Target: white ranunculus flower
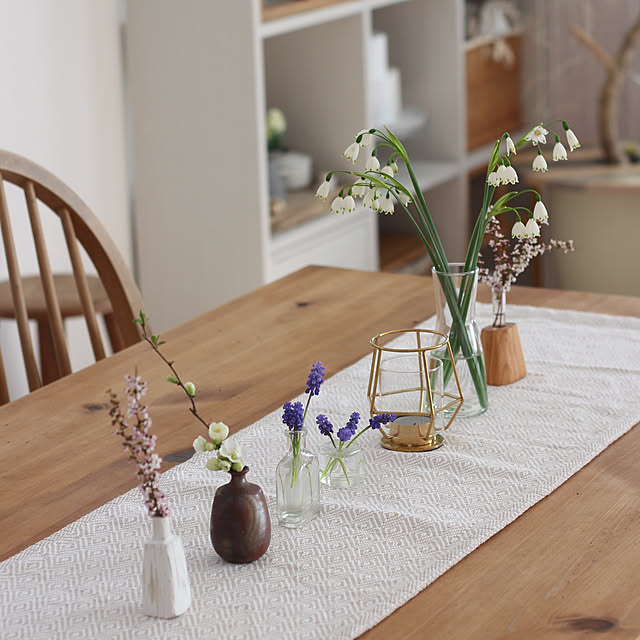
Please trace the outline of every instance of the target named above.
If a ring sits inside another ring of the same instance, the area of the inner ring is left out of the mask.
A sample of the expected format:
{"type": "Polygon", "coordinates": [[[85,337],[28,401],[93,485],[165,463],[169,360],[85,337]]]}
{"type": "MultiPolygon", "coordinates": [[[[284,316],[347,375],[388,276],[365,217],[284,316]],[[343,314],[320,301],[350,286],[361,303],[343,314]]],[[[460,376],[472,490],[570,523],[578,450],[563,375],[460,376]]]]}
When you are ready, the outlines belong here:
{"type": "Polygon", "coordinates": [[[526,233],[528,237],[536,237],[540,236],[540,229],[537,223],[533,217],[530,217],[525,226],[526,233]]]}
{"type": "Polygon", "coordinates": [[[357,159],[359,153],[360,147],[358,143],[354,142],[345,150],[343,154],[346,158],[352,160],[354,164],[357,159]]]}
{"type": "Polygon", "coordinates": [[[542,201],[538,200],[535,205],[533,211],[533,215],[534,219],[541,221],[549,219],[548,213],[546,208],[542,201]]]}
{"type": "Polygon", "coordinates": [[[525,226],[519,219],[514,225],[512,229],[512,236],[520,239],[525,237],[527,235],[527,231],[525,226]]]}
{"type": "Polygon", "coordinates": [[[242,448],[240,445],[236,445],[232,440],[226,440],[218,451],[218,457],[229,460],[231,464],[242,461],[244,457],[244,453],[242,448]]]}
{"type": "Polygon", "coordinates": [[[315,195],[324,200],[326,200],[330,192],[331,184],[330,186],[330,181],[325,180],[318,188],[315,195]]]}
{"type": "Polygon", "coordinates": [[[202,436],[198,436],[193,442],[193,448],[196,453],[201,453],[205,451],[206,449],[207,440],[202,436]]]}
{"type": "Polygon", "coordinates": [[[368,171],[379,171],[380,165],[380,164],[376,156],[372,155],[367,159],[365,166],[365,170],[368,171]]]}
{"type": "Polygon", "coordinates": [[[548,171],[547,163],[543,155],[540,152],[536,157],[533,162],[532,168],[534,172],[544,172],[548,171]]]}
{"type": "Polygon", "coordinates": [[[220,442],[224,440],[228,437],[229,433],[229,429],[227,425],[221,422],[214,422],[209,425],[209,435],[212,441],[216,442],[220,442]]]}
{"type": "Polygon", "coordinates": [[[571,129],[567,129],[566,132],[567,142],[569,145],[571,151],[580,147],[580,143],[578,139],[571,129]]]}
{"type": "Polygon", "coordinates": [[[567,153],[565,148],[559,140],[555,145],[553,151],[553,161],[567,160],[567,153]]]}

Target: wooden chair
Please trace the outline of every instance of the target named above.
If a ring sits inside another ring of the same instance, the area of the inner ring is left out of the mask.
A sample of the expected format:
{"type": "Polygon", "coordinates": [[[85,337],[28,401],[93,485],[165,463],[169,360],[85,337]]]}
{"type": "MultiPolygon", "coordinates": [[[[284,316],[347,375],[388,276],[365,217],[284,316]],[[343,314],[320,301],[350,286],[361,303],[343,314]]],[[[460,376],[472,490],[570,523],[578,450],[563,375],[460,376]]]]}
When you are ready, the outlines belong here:
{"type": "MultiPolygon", "coordinates": [[[[95,359],[105,358],[105,349],[96,315],[102,313],[114,352],[141,340],[138,324],[131,322],[143,307],[140,293],[120,253],[100,221],[82,200],[64,183],[40,166],[16,154],[0,150],[0,228],[9,276],[9,281],[0,284],[0,317],[16,319],[30,392],[51,381],[72,373],[63,324],[65,317],[84,315],[95,359]],[[21,278],[6,196],[5,182],[14,184],[24,192],[40,275],[21,278]],[[74,274],[52,274],[39,207],[40,201],[59,217],[74,274]],[[29,328],[29,318],[37,322],[42,371],[38,368],[29,328]],[[86,275],[79,246],[84,248],[99,276],[86,275]]],[[[0,405],[10,401],[3,359],[0,351],[0,405]]]]}

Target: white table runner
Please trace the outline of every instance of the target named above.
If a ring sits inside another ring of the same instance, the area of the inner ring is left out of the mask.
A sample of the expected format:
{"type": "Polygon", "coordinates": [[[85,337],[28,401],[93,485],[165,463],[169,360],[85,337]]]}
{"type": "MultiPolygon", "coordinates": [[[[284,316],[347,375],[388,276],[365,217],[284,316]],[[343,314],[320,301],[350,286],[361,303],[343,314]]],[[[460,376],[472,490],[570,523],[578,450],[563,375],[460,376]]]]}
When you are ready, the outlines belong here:
{"type": "MultiPolygon", "coordinates": [[[[251,480],[261,485],[268,499],[273,527],[271,546],[263,558],[249,565],[227,565],[212,550],[207,527],[215,487],[227,481],[226,474],[203,469],[203,459],[191,460],[163,474],[162,485],[170,497],[175,528],[184,542],[192,586],[193,605],[183,616],[169,621],[147,618],[140,612],[142,549],[152,530],[138,491],[131,491],[0,564],[0,620],[2,638],[235,638],[354,638],[376,624],[581,468],[640,419],[640,319],[510,306],[510,319],[517,321],[529,375],[513,385],[489,388],[490,410],[481,417],[454,422],[443,448],[429,453],[398,453],[381,449],[375,432],[359,438],[366,455],[365,483],[353,490],[322,489],[322,515],[305,528],[290,531],[276,525],[274,468],[286,449],[278,410],[234,437],[246,448],[251,480]]],[[[324,413],[341,426],[355,409],[367,417],[366,388],[371,360],[369,356],[327,381],[311,406],[311,416],[324,413]]],[[[480,325],[488,324],[488,307],[479,304],[480,325]]],[[[314,430],[308,438],[311,450],[323,439],[314,430]]],[[[300,371],[302,389],[308,372],[300,371]]]]}

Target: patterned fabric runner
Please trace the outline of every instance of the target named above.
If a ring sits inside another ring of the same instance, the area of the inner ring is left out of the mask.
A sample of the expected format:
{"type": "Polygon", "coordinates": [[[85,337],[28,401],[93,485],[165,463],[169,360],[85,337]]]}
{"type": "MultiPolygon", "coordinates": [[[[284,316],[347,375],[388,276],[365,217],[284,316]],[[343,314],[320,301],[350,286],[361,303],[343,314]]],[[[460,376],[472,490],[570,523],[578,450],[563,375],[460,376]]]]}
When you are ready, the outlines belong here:
{"type": "MultiPolygon", "coordinates": [[[[274,469],[286,450],[279,410],[234,436],[245,448],[250,469],[248,479],[261,485],[267,497],[273,520],[272,543],[264,557],[250,565],[228,565],[215,554],[209,542],[208,520],[215,487],[227,481],[226,473],[206,471],[203,458],[191,460],[163,474],[162,486],[170,497],[174,530],[183,538],[194,596],[191,609],[176,620],[146,618],[141,611],[142,548],[152,529],[137,489],[125,494],[0,564],[0,616],[3,638],[235,638],[354,638],[373,626],[571,476],[640,420],[640,319],[512,306],[509,319],[517,321],[528,370],[527,378],[506,387],[489,388],[490,410],[479,418],[456,421],[448,432],[445,447],[430,453],[396,453],[380,448],[377,433],[367,433],[360,439],[366,460],[365,483],[351,490],[323,488],[321,516],[304,528],[290,531],[276,525],[274,469]]],[[[353,410],[368,416],[366,393],[370,362],[369,356],[325,382],[309,413],[326,413],[335,424],[344,424],[353,410]]],[[[307,440],[314,451],[323,439],[314,429],[307,440]]],[[[479,304],[480,325],[488,324],[489,307],[479,304]]]]}

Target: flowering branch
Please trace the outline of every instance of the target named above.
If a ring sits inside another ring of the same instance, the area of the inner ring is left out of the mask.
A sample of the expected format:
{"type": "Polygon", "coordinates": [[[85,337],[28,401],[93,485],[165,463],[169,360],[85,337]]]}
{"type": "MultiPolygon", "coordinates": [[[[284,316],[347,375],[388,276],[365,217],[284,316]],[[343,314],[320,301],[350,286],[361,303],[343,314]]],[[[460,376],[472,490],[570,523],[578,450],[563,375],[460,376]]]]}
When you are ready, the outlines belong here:
{"type": "Polygon", "coordinates": [[[165,517],[169,515],[169,509],[165,502],[166,496],[159,486],[159,470],[162,460],[160,456],[154,452],[157,437],[149,433],[151,422],[147,407],[140,403],[147,390],[147,385],[138,375],[132,376],[126,375],[126,393],[128,397],[128,406],[126,416],[122,413],[117,395],[110,389],[109,392],[111,408],[109,414],[112,419],[112,425],[117,426],[116,435],[121,436],[123,449],[129,453],[129,461],[136,463],[136,474],[140,482],[139,487],[144,497],[145,504],[151,517],[165,517]],[[135,420],[130,424],[126,418],[135,420]]]}

